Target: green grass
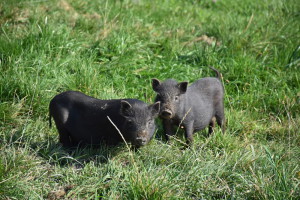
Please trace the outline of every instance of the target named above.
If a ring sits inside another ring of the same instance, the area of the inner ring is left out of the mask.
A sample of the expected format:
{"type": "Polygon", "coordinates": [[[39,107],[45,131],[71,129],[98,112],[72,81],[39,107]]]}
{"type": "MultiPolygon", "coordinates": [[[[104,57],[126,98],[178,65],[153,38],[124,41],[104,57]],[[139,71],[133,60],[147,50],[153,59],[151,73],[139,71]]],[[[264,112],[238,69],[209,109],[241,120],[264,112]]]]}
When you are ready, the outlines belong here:
{"type": "Polygon", "coordinates": [[[300,5],[297,0],[232,1],[226,0],[211,1],[183,0],[119,0],[56,0],[52,1],[16,0],[9,1],[1,0],[0,5],[0,193],[0,199],[275,199],[300,199],[300,132],[299,128],[300,94],[300,5]],[[150,144],[134,152],[128,150],[125,145],[95,149],[86,148],[69,151],[59,146],[57,130],[48,126],[48,104],[55,95],[65,90],[77,90],[98,98],[106,99],[117,98],[137,98],[149,103],[153,102],[155,94],[151,88],[151,78],[186,80],[192,82],[202,77],[215,75],[208,67],[212,65],[221,71],[226,92],[225,103],[227,122],[227,132],[223,135],[219,129],[209,138],[205,132],[196,133],[194,147],[182,151],[180,140],[185,141],[180,134],[172,145],[165,144],[160,123],[155,137],[150,144]]]}

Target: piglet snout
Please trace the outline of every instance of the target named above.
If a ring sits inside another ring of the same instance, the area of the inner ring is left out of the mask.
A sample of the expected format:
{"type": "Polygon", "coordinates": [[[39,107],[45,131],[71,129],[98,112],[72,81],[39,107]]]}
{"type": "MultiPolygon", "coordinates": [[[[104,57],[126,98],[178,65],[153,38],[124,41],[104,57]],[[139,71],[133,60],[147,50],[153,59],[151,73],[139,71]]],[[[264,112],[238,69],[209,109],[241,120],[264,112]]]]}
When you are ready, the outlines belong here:
{"type": "Polygon", "coordinates": [[[161,112],[161,116],[164,118],[171,118],[172,114],[171,110],[167,109],[166,109],[161,112]]]}
{"type": "Polygon", "coordinates": [[[147,143],[147,139],[143,137],[137,137],[136,139],[136,143],[140,146],[146,145],[147,143]]]}

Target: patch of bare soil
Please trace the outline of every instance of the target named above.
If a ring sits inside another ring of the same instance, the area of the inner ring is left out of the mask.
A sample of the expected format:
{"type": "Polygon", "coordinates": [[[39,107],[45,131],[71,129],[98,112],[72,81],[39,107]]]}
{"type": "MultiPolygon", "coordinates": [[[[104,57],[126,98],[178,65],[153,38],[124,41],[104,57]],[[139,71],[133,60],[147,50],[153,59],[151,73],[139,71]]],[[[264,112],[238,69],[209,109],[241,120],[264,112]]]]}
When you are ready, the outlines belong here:
{"type": "Polygon", "coordinates": [[[195,38],[192,40],[184,43],[184,45],[190,46],[195,43],[198,42],[203,42],[209,45],[215,45],[220,46],[221,44],[221,42],[217,41],[218,40],[214,37],[210,37],[206,35],[202,35],[202,36],[195,38]]]}
{"type": "Polygon", "coordinates": [[[76,22],[77,18],[78,20],[79,15],[75,9],[65,0],[60,0],[58,3],[58,7],[67,12],[70,14],[70,24],[73,28],[75,26],[76,22]]]}
{"type": "Polygon", "coordinates": [[[47,200],[51,200],[66,199],[66,197],[65,197],[70,190],[75,186],[73,185],[68,185],[64,187],[59,187],[58,190],[51,191],[48,193],[47,200]]]}

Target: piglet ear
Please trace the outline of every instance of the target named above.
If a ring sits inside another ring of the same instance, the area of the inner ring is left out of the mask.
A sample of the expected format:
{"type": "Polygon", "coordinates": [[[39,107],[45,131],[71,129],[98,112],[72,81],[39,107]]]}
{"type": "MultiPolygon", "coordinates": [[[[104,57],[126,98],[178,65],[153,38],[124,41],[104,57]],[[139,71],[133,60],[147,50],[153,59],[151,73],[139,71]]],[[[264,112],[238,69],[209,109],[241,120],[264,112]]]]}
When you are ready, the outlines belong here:
{"type": "Polygon", "coordinates": [[[121,100],[121,106],[120,111],[122,115],[128,115],[128,113],[129,111],[132,107],[130,103],[124,100],[121,100]]]}
{"type": "Polygon", "coordinates": [[[188,83],[189,82],[180,82],[182,83],[178,83],[178,85],[177,85],[179,89],[181,94],[183,94],[187,91],[188,83]]]}
{"type": "Polygon", "coordinates": [[[155,116],[159,114],[160,110],[160,101],[157,102],[149,106],[150,109],[153,116],[155,116]]]}
{"type": "Polygon", "coordinates": [[[158,80],[159,79],[154,78],[152,80],[152,87],[154,91],[157,91],[158,86],[162,83],[158,80]]]}

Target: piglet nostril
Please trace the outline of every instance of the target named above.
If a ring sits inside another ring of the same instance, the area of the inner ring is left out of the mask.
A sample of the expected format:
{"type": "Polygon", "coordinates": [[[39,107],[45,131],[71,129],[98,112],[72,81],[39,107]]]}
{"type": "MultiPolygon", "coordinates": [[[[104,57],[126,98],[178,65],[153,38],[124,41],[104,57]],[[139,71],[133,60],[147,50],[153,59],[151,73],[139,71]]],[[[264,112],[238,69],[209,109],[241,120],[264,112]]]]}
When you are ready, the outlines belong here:
{"type": "Polygon", "coordinates": [[[162,115],[168,117],[172,115],[172,112],[168,111],[169,110],[164,110],[163,112],[162,110],[162,115]]]}
{"type": "Polygon", "coordinates": [[[146,144],[147,140],[146,138],[145,138],[140,137],[136,138],[136,140],[139,144],[143,145],[146,144]]]}

